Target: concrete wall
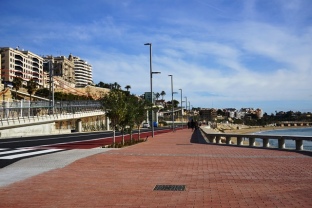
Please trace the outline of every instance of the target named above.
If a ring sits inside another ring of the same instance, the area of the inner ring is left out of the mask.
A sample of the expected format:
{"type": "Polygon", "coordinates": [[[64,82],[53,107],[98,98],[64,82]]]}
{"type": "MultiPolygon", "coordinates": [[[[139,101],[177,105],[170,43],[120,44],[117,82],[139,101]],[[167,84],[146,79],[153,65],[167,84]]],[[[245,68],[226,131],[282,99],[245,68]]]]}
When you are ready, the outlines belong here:
{"type": "Polygon", "coordinates": [[[34,124],[30,126],[28,125],[11,128],[3,129],[0,130],[0,139],[2,138],[17,137],[21,137],[32,136],[37,135],[37,136],[41,135],[58,134],[62,134],[69,133],[72,131],[69,129],[62,130],[64,129],[56,130],[55,127],[55,122],[50,122],[46,123],[34,124]]]}
{"type": "Polygon", "coordinates": [[[3,138],[17,137],[34,136],[54,134],[64,134],[71,133],[72,130],[76,130],[78,132],[82,132],[102,130],[109,130],[109,120],[104,116],[103,112],[98,112],[94,111],[94,112],[60,115],[56,115],[37,117],[28,117],[16,119],[6,119],[0,120],[0,139],[3,138]],[[84,129],[84,127],[97,126],[102,123],[106,129],[88,128],[84,129]]]}

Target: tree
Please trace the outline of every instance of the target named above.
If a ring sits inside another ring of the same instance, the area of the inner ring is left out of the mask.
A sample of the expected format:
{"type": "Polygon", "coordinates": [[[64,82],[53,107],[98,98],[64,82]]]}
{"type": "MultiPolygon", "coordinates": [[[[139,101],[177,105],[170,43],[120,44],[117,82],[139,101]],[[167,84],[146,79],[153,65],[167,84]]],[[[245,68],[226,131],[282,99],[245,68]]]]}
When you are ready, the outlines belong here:
{"type": "Polygon", "coordinates": [[[130,88],[131,90],[131,86],[130,85],[126,85],[125,88],[128,92],[129,90],[130,88]]]}
{"type": "Polygon", "coordinates": [[[34,78],[30,79],[31,80],[27,81],[27,85],[26,87],[27,91],[30,96],[30,102],[31,100],[31,96],[35,91],[37,87],[37,83],[32,79],[34,78]]]}
{"type": "MultiPolygon", "coordinates": [[[[139,131],[138,134],[138,139],[140,139],[140,130],[142,122],[146,119],[146,114],[148,106],[150,106],[150,102],[146,101],[148,100],[138,98],[134,96],[132,96],[132,98],[129,103],[131,107],[131,110],[128,111],[132,113],[132,116],[129,124],[130,128],[130,131],[132,131],[134,127],[134,125],[137,125],[139,131]]],[[[132,140],[132,132],[130,136],[132,140]]]]}
{"type": "Polygon", "coordinates": [[[162,100],[164,100],[164,96],[166,95],[165,91],[163,91],[159,94],[162,96],[162,100]]]}
{"type": "Polygon", "coordinates": [[[116,81],[113,85],[113,89],[119,90],[121,87],[116,81]]]}
{"type": "Polygon", "coordinates": [[[120,123],[122,134],[122,141],[124,145],[124,133],[126,129],[127,126],[130,134],[130,138],[132,142],[132,132],[135,124],[134,120],[136,108],[136,97],[132,95],[128,95],[128,93],[124,93],[126,94],[125,100],[126,108],[126,112],[125,119],[120,123]]]}
{"type": "Polygon", "coordinates": [[[35,93],[36,96],[47,98],[49,97],[50,92],[48,88],[41,88],[43,89],[38,89],[35,93]]]}
{"type": "Polygon", "coordinates": [[[104,88],[105,84],[105,82],[104,84],[101,80],[98,84],[95,85],[98,87],[104,88]]]}
{"type": "Polygon", "coordinates": [[[177,108],[179,104],[179,101],[175,100],[173,100],[173,104],[174,108],[177,108]]]}
{"type": "Polygon", "coordinates": [[[127,110],[126,105],[125,99],[125,95],[122,91],[116,90],[112,90],[112,91],[104,95],[104,96],[101,101],[103,109],[106,111],[106,116],[110,118],[111,122],[111,124],[110,124],[113,129],[113,144],[115,147],[115,132],[117,127],[123,122],[124,122],[127,110]]]}
{"type": "MultiPolygon", "coordinates": [[[[179,101],[175,100],[173,100],[173,107],[176,108],[178,107],[179,103],[179,101]]],[[[167,104],[171,106],[169,107],[172,108],[172,101],[168,101],[167,104]]]]}
{"type": "Polygon", "coordinates": [[[160,93],[157,92],[155,96],[156,98],[157,101],[160,96],[160,93]]]}
{"type": "Polygon", "coordinates": [[[15,100],[17,97],[17,91],[22,87],[23,79],[20,77],[14,77],[13,79],[12,86],[13,84],[13,89],[14,87],[16,91],[15,94],[15,100]]]}

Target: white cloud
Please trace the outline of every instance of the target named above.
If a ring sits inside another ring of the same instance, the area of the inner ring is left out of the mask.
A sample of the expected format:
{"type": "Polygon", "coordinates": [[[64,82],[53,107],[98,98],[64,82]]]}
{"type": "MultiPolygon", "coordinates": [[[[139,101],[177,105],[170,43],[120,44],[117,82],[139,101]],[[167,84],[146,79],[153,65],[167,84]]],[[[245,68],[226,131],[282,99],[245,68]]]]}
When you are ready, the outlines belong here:
{"type": "MultiPolygon", "coordinates": [[[[27,45],[35,47],[43,54],[54,54],[59,51],[79,56],[92,64],[95,84],[100,81],[107,82],[118,82],[122,86],[131,85],[131,91],[139,94],[149,91],[149,51],[144,42],[153,42],[153,71],[161,71],[161,75],[154,75],[153,84],[155,91],[167,91],[167,98],[170,93],[170,79],[167,74],[173,74],[175,91],[179,88],[183,88],[183,94],[189,98],[195,106],[205,107],[205,104],[218,103],[228,103],[229,108],[234,101],[244,101],[257,102],[275,100],[283,101],[292,100],[311,100],[310,85],[312,78],[312,29],[311,24],[305,24],[311,17],[308,7],[309,2],[302,0],[298,3],[279,1],[266,2],[254,0],[242,3],[228,0],[225,5],[217,1],[212,2],[198,1],[185,1],[177,6],[175,1],[164,4],[154,1],[147,3],[135,1],[126,1],[118,2],[106,1],[100,3],[103,9],[99,14],[95,6],[78,21],[73,18],[69,21],[58,17],[56,21],[42,20],[46,22],[38,27],[38,22],[34,22],[34,18],[14,17],[8,25],[6,20],[1,23],[3,29],[18,27],[20,21],[24,24],[16,31],[17,35],[10,37],[0,32],[2,39],[13,42],[20,41],[18,37],[26,31],[28,36],[24,39],[27,45]],[[286,16],[287,12],[291,14],[292,20],[286,16]],[[303,9],[302,16],[299,9],[303,9]]],[[[81,14],[85,11],[83,7],[79,7],[76,12],[81,14]]],[[[179,100],[179,95],[174,96],[179,100]]]]}

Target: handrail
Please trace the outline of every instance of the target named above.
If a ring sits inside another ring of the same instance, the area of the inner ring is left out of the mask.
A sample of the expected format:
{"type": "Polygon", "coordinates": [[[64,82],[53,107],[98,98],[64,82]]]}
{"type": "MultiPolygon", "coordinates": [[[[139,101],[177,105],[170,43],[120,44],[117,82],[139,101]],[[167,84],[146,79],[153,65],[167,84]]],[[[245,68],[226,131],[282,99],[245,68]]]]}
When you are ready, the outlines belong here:
{"type": "MultiPolygon", "coordinates": [[[[247,134],[243,134],[215,133],[208,133],[201,129],[201,130],[204,134],[210,143],[222,144],[222,139],[224,140],[225,138],[225,144],[228,145],[233,145],[231,141],[231,138],[236,137],[237,141],[237,146],[244,146],[243,141],[244,138],[248,139],[248,146],[251,147],[261,147],[256,145],[256,143],[255,139],[262,139],[262,147],[264,148],[268,148],[270,147],[269,140],[272,139],[278,140],[278,149],[286,149],[285,146],[285,140],[291,140],[295,141],[295,150],[304,150],[303,145],[303,141],[312,141],[312,136],[282,135],[271,135],[247,134]]],[[[309,151],[311,150],[306,150],[309,151]]]]}

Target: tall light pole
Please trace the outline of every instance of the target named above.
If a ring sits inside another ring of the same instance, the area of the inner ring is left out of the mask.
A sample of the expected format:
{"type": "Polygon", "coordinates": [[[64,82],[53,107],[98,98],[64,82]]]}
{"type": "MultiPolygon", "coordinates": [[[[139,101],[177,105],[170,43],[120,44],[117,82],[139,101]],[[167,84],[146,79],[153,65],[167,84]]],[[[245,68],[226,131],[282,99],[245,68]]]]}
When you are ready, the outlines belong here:
{"type": "MultiPolygon", "coordinates": [[[[186,103],[186,112],[188,109],[187,109],[187,97],[185,97],[186,100],[185,103],[186,103]]],[[[187,118],[188,119],[188,118],[187,118]]],[[[187,120],[188,121],[188,120],[187,120]]]]}
{"type": "Polygon", "coordinates": [[[54,114],[54,107],[55,103],[54,98],[54,69],[53,58],[49,61],[48,61],[49,77],[49,101],[50,113],[54,114]]]}
{"type": "Polygon", "coordinates": [[[174,132],[174,113],[173,98],[173,93],[174,95],[173,90],[173,75],[167,75],[171,77],[171,90],[172,98],[171,102],[172,108],[172,129],[174,132]]]}
{"type": "Polygon", "coordinates": [[[178,89],[181,91],[181,117],[182,129],[183,127],[183,113],[182,100],[182,89],[178,89]]]}
{"type": "Polygon", "coordinates": [[[153,109],[152,109],[154,104],[153,99],[153,95],[152,80],[153,74],[158,74],[161,72],[152,72],[152,43],[146,43],[143,45],[148,45],[150,49],[150,93],[152,106],[151,111],[151,122],[150,122],[152,129],[152,137],[154,137],[154,126],[153,122],[154,120],[154,116],[153,116],[154,114],[153,109]]]}

